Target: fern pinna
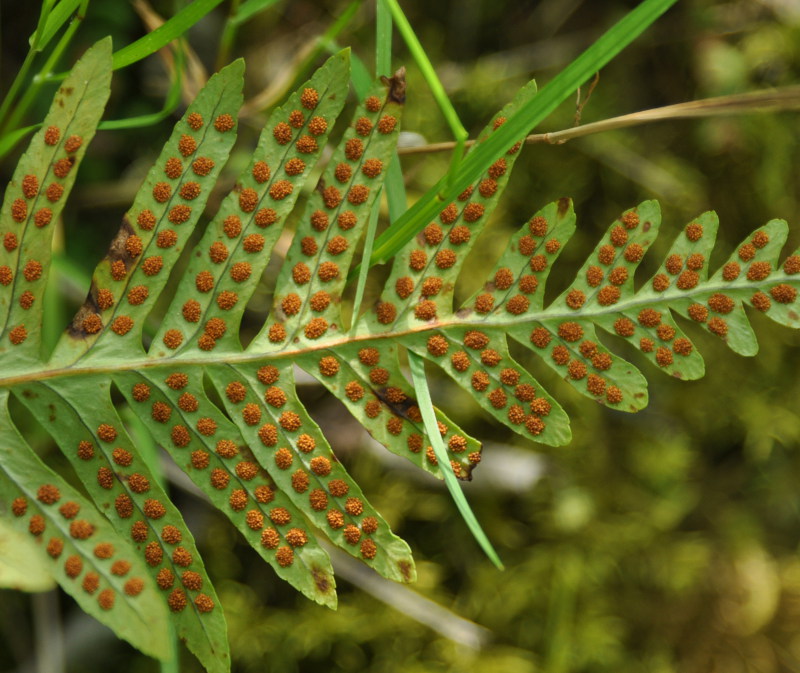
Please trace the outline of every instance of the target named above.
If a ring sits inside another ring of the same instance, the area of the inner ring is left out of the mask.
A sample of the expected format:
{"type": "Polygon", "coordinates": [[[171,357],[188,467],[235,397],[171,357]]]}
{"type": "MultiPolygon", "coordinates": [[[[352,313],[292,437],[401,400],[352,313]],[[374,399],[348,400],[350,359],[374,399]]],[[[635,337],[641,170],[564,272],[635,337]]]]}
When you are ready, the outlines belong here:
{"type": "MultiPolygon", "coordinates": [[[[0,508],[29,554],[44,557],[55,580],[88,611],[149,655],[169,657],[168,621],[209,671],[226,671],[230,664],[223,611],[188,528],[127,429],[112,393],[117,389],[140,422],[277,573],[314,601],[333,607],[337,601],[331,563],[316,537],[323,536],[388,578],[413,581],[415,568],[407,545],[396,537],[347,473],[295,393],[294,365],[309,372],[342,401],[377,441],[436,476],[443,474],[400,360],[404,348],[439,365],[494,418],[531,440],[559,446],[570,440],[569,420],[560,405],[509,353],[508,335],[533,351],[579,392],[614,409],[634,412],[647,404],[646,380],[633,365],[612,354],[597,338],[596,327],[633,343],[654,366],[677,378],[694,379],[703,375],[703,360],[671,315],[673,311],[696,322],[743,355],[755,354],[756,342],[742,305],[746,303],[789,327],[798,325],[797,291],[800,255],[777,261],[788,227],[776,220],[757,230],[710,278],[708,264],[718,223],[712,212],[698,217],[679,234],[656,275],[636,290],[634,272],[659,231],[659,205],[649,201],[620,215],[563,295],[545,307],[543,297],[548,273],[576,227],[572,205],[565,199],[542,208],[514,235],[482,289],[454,311],[452,294],[460,269],[505,187],[521,144],[517,143],[485,169],[485,174],[398,251],[381,297],[346,325],[341,295],[398,137],[406,86],[400,75],[379,82],[363,100],[305,204],[275,287],[274,304],[259,334],[242,350],[238,331],[244,310],[347,98],[348,52],[335,55],[268,120],[251,161],[193,249],[184,251],[216,179],[234,144],[244,65],[237,61],[213,77],[178,123],[93,276],[87,299],[48,358],[41,355],[42,293],[47,279],[54,228],[109,93],[111,44],[104,40],[87,52],[57,93],[52,109],[18,166],[2,206],[0,267],[2,442],[0,446],[0,508]],[[75,470],[84,494],[37,458],[10,418],[7,402],[12,393],[50,432],[75,470]],[[183,266],[157,333],[143,346],[143,325],[179,260],[183,266]]],[[[438,426],[454,475],[468,480],[481,457],[480,445],[437,409],[438,426]]],[[[488,125],[480,142],[536,94],[531,83],[488,125]]]]}

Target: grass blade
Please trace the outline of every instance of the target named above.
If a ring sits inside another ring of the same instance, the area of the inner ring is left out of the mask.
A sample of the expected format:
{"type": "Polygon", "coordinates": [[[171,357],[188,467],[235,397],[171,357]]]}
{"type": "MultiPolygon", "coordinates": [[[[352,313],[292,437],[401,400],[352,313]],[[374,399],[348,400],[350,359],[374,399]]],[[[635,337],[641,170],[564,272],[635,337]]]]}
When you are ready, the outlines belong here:
{"type": "Polygon", "coordinates": [[[44,50],[54,36],[66,22],[81,3],[82,0],[61,0],[48,15],[43,29],[36,40],[36,35],[30,37],[29,41],[31,46],[38,51],[44,50]]]}
{"type": "Polygon", "coordinates": [[[119,69],[132,64],[154,53],[175,39],[186,33],[191,27],[223,1],[221,0],[195,0],[180,11],[158,28],[116,52],[113,56],[113,69],[119,69]]]}
{"type": "Polygon", "coordinates": [[[413,382],[417,399],[429,439],[430,439],[444,478],[445,483],[459,511],[474,537],[489,558],[498,569],[504,569],[502,562],[484,532],[471,509],[464,495],[450,466],[446,450],[441,439],[424,371],[424,360],[412,351],[408,351],[408,355],[413,382]]]}
{"type": "Polygon", "coordinates": [[[400,33],[431,91],[456,141],[456,145],[451,158],[450,168],[447,174],[447,181],[444,186],[445,191],[450,191],[451,184],[454,178],[458,173],[458,168],[464,152],[464,144],[469,135],[460,120],[434,68],[401,8],[396,0],[380,0],[379,6],[384,6],[390,11],[400,33]]]}
{"type": "Polygon", "coordinates": [[[239,7],[234,16],[230,18],[229,23],[234,26],[238,26],[249,20],[257,14],[268,9],[279,2],[279,0],[245,0],[239,7]]]}
{"type": "Polygon", "coordinates": [[[451,201],[477,178],[499,156],[519,138],[526,135],[584,82],[627,46],[673,4],[677,0],[646,0],[623,18],[541,90],[533,102],[510,117],[496,134],[462,160],[455,176],[446,175],[409,209],[393,226],[378,238],[369,265],[386,262],[425,225],[433,219],[444,203],[451,201]]]}
{"type": "Polygon", "coordinates": [[[186,57],[183,43],[179,42],[175,54],[175,74],[161,110],[154,113],[127,118],[102,122],[98,128],[102,130],[115,130],[150,126],[158,123],[173,113],[181,103],[181,91],[186,57]]]}

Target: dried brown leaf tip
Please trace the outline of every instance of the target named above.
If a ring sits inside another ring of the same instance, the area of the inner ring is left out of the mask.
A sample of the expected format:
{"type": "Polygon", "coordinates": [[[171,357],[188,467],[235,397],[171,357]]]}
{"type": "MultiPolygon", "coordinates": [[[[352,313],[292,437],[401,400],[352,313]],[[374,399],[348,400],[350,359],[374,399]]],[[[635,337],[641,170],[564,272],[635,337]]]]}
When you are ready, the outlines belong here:
{"type": "Polygon", "coordinates": [[[384,84],[389,87],[388,99],[393,102],[401,104],[405,103],[406,92],[405,67],[401,67],[389,78],[382,76],[381,79],[384,84]]]}

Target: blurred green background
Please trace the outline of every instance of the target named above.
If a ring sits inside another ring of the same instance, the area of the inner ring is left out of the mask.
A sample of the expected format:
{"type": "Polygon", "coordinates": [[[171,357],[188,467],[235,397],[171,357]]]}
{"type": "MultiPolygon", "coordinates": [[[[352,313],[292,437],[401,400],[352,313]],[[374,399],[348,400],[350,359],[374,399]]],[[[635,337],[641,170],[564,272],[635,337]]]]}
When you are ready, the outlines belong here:
{"type": "MultiPolygon", "coordinates": [[[[508,569],[498,572],[478,549],[441,484],[383,452],[323,389],[308,383],[299,391],[353,477],[414,551],[420,580],[409,588],[383,582],[348,558],[335,557],[340,597],[337,613],[312,605],[279,581],[222,517],[174,478],[172,491],[196,537],[227,614],[235,672],[352,671],[412,673],[433,671],[726,673],[800,671],[800,335],[750,313],[762,350],[753,360],[736,356],[709,335],[687,327],[706,360],[707,376],[690,384],[668,379],[609,336],[603,341],[639,366],[650,379],[650,408],[634,416],[611,412],[584,399],[522,351],[519,356],[572,415],[574,439],[569,446],[552,450],[524,440],[491,422],[466,395],[442,377],[433,380],[434,400],[472,435],[485,439],[484,460],[464,490],[508,569]]],[[[774,216],[794,225],[787,250],[800,246],[800,144],[797,112],[773,112],[742,117],[666,122],[577,139],[561,146],[526,146],[488,233],[479,241],[458,293],[469,296],[514,230],[542,205],[563,195],[574,198],[579,228],[546,288],[548,298],[560,292],[614,217],[644,199],[659,198],[664,216],[663,234],[639,275],[647,278],[681,226],[703,210],[716,209],[722,222],[712,269],[749,233],[774,216]]],[[[682,0],[604,71],[581,117],[584,123],[652,107],[717,95],[792,85],[800,81],[800,4],[795,0],[682,0]]],[[[404,8],[471,136],[531,77],[544,84],[634,5],[633,1],[402,0],[404,8]]],[[[65,319],[87,292],[81,284],[103,252],[175,119],[145,129],[99,133],[85,161],[63,223],[60,245],[68,271],[61,285],[65,319]]],[[[160,669],[87,617],[64,595],[42,599],[0,590],[0,671],[33,671],[37,613],[57,608],[62,619],[68,671],[150,672],[160,669]]],[[[298,59],[349,3],[285,0],[242,26],[229,54],[247,60],[246,100],[297,75],[298,59]]],[[[156,56],[115,74],[107,119],[158,111],[170,79],[156,56]]],[[[143,21],[128,1],[93,2],[63,67],[106,33],[120,46],[144,34],[143,21]]],[[[450,140],[443,118],[397,36],[393,64],[408,66],[406,129],[432,142],[450,140]]],[[[23,57],[39,6],[1,0],[2,88],[6,90],[23,57]]],[[[229,7],[224,3],[190,32],[189,42],[207,71],[216,69],[219,39],[229,7]]],[[[336,41],[352,47],[369,67],[374,63],[374,3],[365,1],[336,41]]],[[[421,194],[447,169],[448,154],[403,158],[409,199],[421,194]]],[[[255,111],[242,125],[240,143],[220,183],[222,195],[248,157],[263,115],[255,111]]],[[[252,304],[244,336],[256,329],[270,300],[277,261],[252,304]]],[[[572,126],[576,106],[570,101],[537,131],[552,131],[572,126]]],[[[51,451],[50,439],[33,427],[26,434],[41,452],[51,451]]],[[[170,17],[179,5],[154,1],[154,11],[170,17]]],[[[180,670],[198,671],[198,663],[184,650],[180,670]]],[[[41,120],[50,98],[45,95],[27,123],[41,120]]],[[[0,170],[8,181],[16,158],[10,155],[0,170]]],[[[382,271],[376,269],[370,291],[377,294],[382,271]]]]}

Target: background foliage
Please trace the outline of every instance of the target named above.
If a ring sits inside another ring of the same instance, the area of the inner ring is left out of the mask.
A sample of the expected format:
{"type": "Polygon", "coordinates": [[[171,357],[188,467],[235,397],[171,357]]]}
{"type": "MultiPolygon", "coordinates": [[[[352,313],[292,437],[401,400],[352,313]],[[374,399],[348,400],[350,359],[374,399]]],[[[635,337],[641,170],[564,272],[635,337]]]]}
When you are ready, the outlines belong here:
{"type": "MultiPolygon", "coordinates": [[[[446,616],[438,620],[448,635],[417,622],[428,610],[418,603],[395,610],[368,593],[369,577],[353,569],[352,584],[341,581],[338,613],[312,605],[275,577],[218,514],[176,482],[171,491],[193,530],[226,611],[235,670],[415,671],[500,669],[510,671],[775,671],[800,669],[800,515],[798,334],[752,314],[762,350],[754,360],[740,358],[689,327],[707,362],[707,377],[691,384],[650,376],[650,407],[633,417],[590,405],[540,366],[535,371],[573,417],[574,441],[567,447],[549,450],[505,433],[448,381],[439,380],[433,394],[471,435],[491,438],[467,495],[508,569],[499,574],[471,539],[440,482],[392,462],[319,386],[307,384],[299,390],[353,477],[368,488],[367,496],[414,549],[420,579],[411,590],[486,628],[477,630],[446,616]]],[[[553,274],[547,298],[558,295],[609,223],[620,211],[650,197],[661,200],[665,232],[640,275],[653,269],[677,228],[705,209],[716,209],[721,223],[713,269],[742,237],[773,216],[799,222],[797,114],[783,113],[697,122],[672,122],[594,136],[559,146],[535,145],[524,150],[494,218],[496,226],[475,249],[475,263],[491,264],[514,229],[542,205],[562,196],[573,197],[580,227],[553,274]]],[[[605,70],[582,116],[586,122],[673,102],[798,82],[800,14],[786,2],[683,0],[605,70]]],[[[472,137],[531,75],[544,83],[631,6],[633,2],[406,2],[402,3],[472,137]]],[[[64,218],[62,287],[76,307],[84,296],[77,284],[103,253],[124,209],[169,132],[171,119],[158,128],[98,133],[64,218]]],[[[282,2],[242,26],[230,53],[248,61],[246,99],[282,77],[295,74],[295,56],[331,24],[347,3],[282,2]]],[[[158,666],[113,637],[63,598],[68,670],[156,671],[158,666]]],[[[0,670],[29,670],[36,648],[36,599],[5,591],[0,594],[0,670]]],[[[158,111],[168,83],[161,61],[154,57],[116,74],[107,119],[158,111]]],[[[63,62],[70,63],[92,42],[109,33],[120,46],[143,34],[140,20],[127,3],[96,3],[63,62]]],[[[398,46],[394,65],[408,65],[409,99],[403,127],[436,142],[449,136],[419,75],[398,46]]],[[[2,3],[2,87],[6,88],[20,62],[35,16],[2,3]]],[[[208,70],[214,70],[220,32],[229,6],[223,4],[189,34],[189,41],[208,70]]],[[[420,193],[447,169],[447,155],[403,158],[410,198],[420,193]]],[[[370,7],[364,5],[337,39],[371,63],[374,24],[370,7]]],[[[575,108],[565,104],[540,130],[570,127],[575,108]]],[[[219,185],[228,187],[248,157],[245,149],[230,161],[219,185]]],[[[406,589],[390,587],[387,602],[402,606],[406,589]]],[[[61,460],[43,433],[36,450],[61,460]]],[[[249,137],[245,124],[240,131],[242,148],[252,146],[259,123],[249,137]]],[[[176,11],[170,2],[153,4],[165,17],[176,11]]],[[[194,671],[197,663],[187,653],[181,670],[194,671]]],[[[464,298],[474,291],[467,278],[457,293],[464,298]]],[[[786,249],[800,244],[800,230],[793,230],[786,249]]],[[[15,162],[8,156],[1,178],[7,180],[15,162]]],[[[45,113],[33,108],[31,123],[45,113]]]]}

